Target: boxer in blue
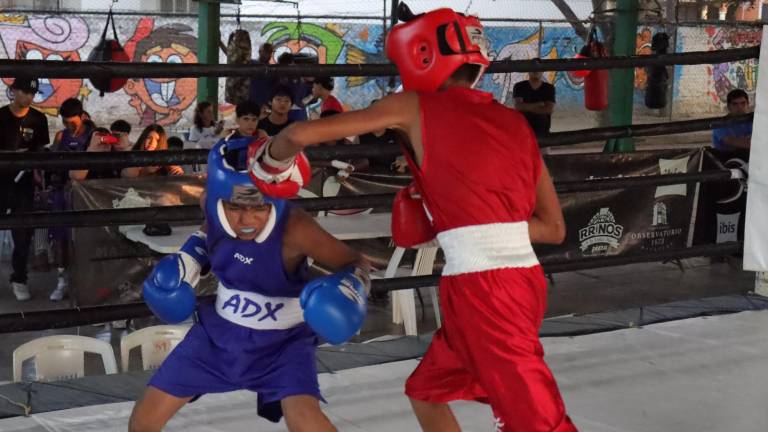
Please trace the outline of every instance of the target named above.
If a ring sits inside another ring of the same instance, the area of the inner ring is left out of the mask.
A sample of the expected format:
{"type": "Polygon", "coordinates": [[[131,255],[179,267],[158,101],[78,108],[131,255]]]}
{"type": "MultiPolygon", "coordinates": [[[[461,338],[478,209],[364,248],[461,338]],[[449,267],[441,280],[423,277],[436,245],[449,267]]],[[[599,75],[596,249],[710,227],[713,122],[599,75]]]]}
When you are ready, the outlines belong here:
{"type": "Polygon", "coordinates": [[[187,319],[196,309],[198,320],[150,380],[143,396],[135,405],[128,428],[132,432],[159,431],[182,406],[204,394],[247,389],[258,393],[257,414],[276,423],[283,415],[289,431],[335,431],[334,427],[320,409],[321,396],[317,378],[315,353],[319,338],[336,344],[346,341],[359,331],[365,316],[368,287],[367,266],[360,255],[322,229],[313,218],[283,198],[295,194],[309,176],[309,165],[302,156],[289,164],[279,163],[264,155],[267,139],[248,138],[219,141],[210,151],[204,208],[206,218],[205,231],[194,234],[178,253],[163,257],[144,284],[144,298],[155,314],[166,322],[175,323],[187,319]],[[208,266],[219,280],[216,304],[196,304],[193,288],[208,266]],[[336,273],[307,281],[307,258],[336,273]],[[246,166],[255,159],[257,168],[249,173],[246,166]]]}

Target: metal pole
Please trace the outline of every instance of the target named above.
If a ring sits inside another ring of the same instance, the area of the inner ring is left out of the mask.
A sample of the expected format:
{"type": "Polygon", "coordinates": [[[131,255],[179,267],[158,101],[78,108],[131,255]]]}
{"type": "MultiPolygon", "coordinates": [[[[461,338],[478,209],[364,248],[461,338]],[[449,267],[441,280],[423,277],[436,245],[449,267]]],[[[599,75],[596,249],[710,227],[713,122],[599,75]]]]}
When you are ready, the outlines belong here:
{"type": "MultiPolygon", "coordinates": [[[[220,20],[220,3],[216,2],[200,1],[199,4],[198,27],[198,40],[197,44],[198,56],[198,63],[207,64],[219,64],[220,20]]],[[[214,107],[214,115],[217,115],[216,111],[218,106],[218,77],[203,77],[197,79],[197,101],[208,101],[212,103],[214,107]]]]}
{"type": "MultiPolygon", "coordinates": [[[[399,6],[399,0],[391,0],[390,19],[390,31],[397,23],[397,10],[399,6]]],[[[391,91],[395,91],[395,86],[396,80],[394,76],[390,76],[388,83],[388,86],[391,91]]]]}
{"type": "MultiPolygon", "coordinates": [[[[610,122],[611,126],[632,125],[634,86],[634,68],[616,69],[610,71],[609,96],[609,102],[610,122]]],[[[636,52],[636,44],[638,17],[638,0],[617,0],[617,12],[614,29],[613,56],[634,56],[636,52]]],[[[635,150],[634,143],[630,137],[607,141],[604,152],[626,152],[635,150]]]]}

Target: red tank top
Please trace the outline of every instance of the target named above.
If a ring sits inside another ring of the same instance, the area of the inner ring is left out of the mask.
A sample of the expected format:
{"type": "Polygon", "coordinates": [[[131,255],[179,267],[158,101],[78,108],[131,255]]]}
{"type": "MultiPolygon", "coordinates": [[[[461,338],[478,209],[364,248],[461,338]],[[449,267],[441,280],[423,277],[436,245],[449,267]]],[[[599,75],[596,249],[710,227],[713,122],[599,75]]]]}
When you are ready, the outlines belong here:
{"type": "Polygon", "coordinates": [[[467,88],[453,87],[439,92],[419,94],[424,157],[420,169],[413,174],[420,187],[437,232],[464,226],[497,223],[528,221],[533,213],[536,197],[536,186],[541,170],[541,158],[535,137],[523,115],[495,101],[492,94],[467,88]]]}

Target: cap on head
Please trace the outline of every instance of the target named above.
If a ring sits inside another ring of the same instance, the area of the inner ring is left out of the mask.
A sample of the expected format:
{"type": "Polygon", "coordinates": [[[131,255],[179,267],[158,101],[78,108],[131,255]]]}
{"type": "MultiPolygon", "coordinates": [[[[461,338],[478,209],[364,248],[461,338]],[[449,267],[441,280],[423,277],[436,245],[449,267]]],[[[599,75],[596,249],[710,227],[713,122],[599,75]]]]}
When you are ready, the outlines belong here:
{"type": "Polygon", "coordinates": [[[29,94],[35,94],[39,92],[39,85],[38,80],[34,78],[18,77],[14,81],[9,88],[19,90],[29,94]]]}
{"type": "Polygon", "coordinates": [[[481,68],[474,85],[490,63],[487,52],[488,44],[484,34],[482,25],[477,17],[464,15],[447,8],[439,9],[415,16],[405,4],[401,3],[398,12],[399,19],[406,22],[393,27],[386,40],[386,55],[397,66],[405,90],[429,92],[435,91],[461,66],[467,64],[477,65],[481,68]]]}

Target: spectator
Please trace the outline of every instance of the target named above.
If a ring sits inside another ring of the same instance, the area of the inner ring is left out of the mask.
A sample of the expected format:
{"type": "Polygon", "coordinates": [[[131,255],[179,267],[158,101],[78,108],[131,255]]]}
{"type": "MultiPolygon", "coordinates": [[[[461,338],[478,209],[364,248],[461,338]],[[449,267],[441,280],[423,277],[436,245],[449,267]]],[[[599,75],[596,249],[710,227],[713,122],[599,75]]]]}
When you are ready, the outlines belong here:
{"type": "Polygon", "coordinates": [[[180,151],[183,150],[184,146],[184,142],[181,138],[174,136],[167,138],[167,142],[168,150],[180,151]]]}
{"type": "MultiPolygon", "coordinates": [[[[163,127],[157,124],[153,124],[146,127],[142,132],[133,148],[134,151],[163,151],[168,150],[167,136],[163,127]]],[[[156,166],[134,167],[129,167],[122,170],[122,177],[166,176],[169,175],[182,175],[183,171],[180,166],[156,166]]]]}
{"type": "Polygon", "coordinates": [[[532,129],[537,136],[540,136],[549,134],[551,125],[551,117],[556,103],[555,92],[555,87],[551,84],[546,82],[541,79],[541,72],[530,72],[528,80],[522,81],[515,84],[513,88],[514,105],[515,109],[523,113],[532,129]]]}
{"type": "MultiPolygon", "coordinates": [[[[11,152],[40,152],[50,142],[47,120],[43,114],[31,107],[32,102],[39,88],[37,79],[15,78],[10,87],[13,99],[10,104],[0,108],[0,151],[11,152]]],[[[35,189],[35,183],[33,173],[27,170],[0,173],[0,211],[4,214],[9,211],[14,212],[32,211],[35,189]]],[[[14,246],[12,257],[12,272],[10,280],[14,296],[20,301],[25,301],[31,298],[27,283],[27,268],[33,230],[27,228],[11,230],[14,246]]]]}
{"type": "MultiPolygon", "coordinates": [[[[249,101],[258,105],[268,105],[269,99],[277,85],[277,78],[273,77],[263,77],[253,77],[250,81],[250,86],[249,101]]],[[[272,57],[274,53],[274,46],[269,43],[265,43],[260,46],[258,58],[255,62],[256,64],[267,65],[272,63],[272,57]]]]}
{"type": "Polygon", "coordinates": [[[331,93],[334,88],[334,79],[330,77],[319,77],[314,79],[312,87],[312,95],[316,98],[318,98],[322,101],[320,109],[321,114],[326,111],[331,110],[339,112],[344,112],[344,109],[340,101],[334,96],[331,93]]]}
{"type": "Polygon", "coordinates": [[[227,138],[237,138],[257,135],[259,120],[259,115],[261,108],[257,105],[250,102],[244,102],[236,106],[236,122],[237,128],[230,130],[226,135],[227,138]]]}
{"type": "Polygon", "coordinates": [[[210,102],[204,101],[197,104],[194,115],[193,126],[190,128],[188,142],[197,143],[197,148],[203,148],[210,149],[217,140],[223,129],[224,123],[223,121],[216,122],[214,117],[213,106],[210,102]]]}
{"type": "MultiPolygon", "coordinates": [[[[53,151],[60,152],[81,152],[86,151],[94,128],[93,123],[85,119],[85,112],[81,101],[71,97],[63,102],[59,110],[65,129],[56,133],[52,147],[53,151]]],[[[69,265],[69,251],[71,239],[70,229],[66,227],[53,227],[48,230],[48,235],[52,242],[52,246],[58,271],[57,284],[49,298],[53,301],[60,301],[66,296],[68,289],[68,283],[66,271],[69,265]]],[[[54,171],[49,173],[51,192],[51,211],[61,211],[72,210],[68,197],[67,187],[69,183],[69,176],[67,171],[54,171]]]]}
{"type": "MultiPolygon", "coordinates": [[[[112,125],[121,136],[117,136],[105,128],[98,127],[93,130],[86,152],[93,152],[130,151],[133,146],[127,138],[128,134],[124,131],[125,127],[115,122],[112,125]]],[[[96,179],[105,179],[120,178],[121,173],[120,169],[101,169],[97,170],[69,170],[69,179],[78,181],[96,179]]]]}
{"type": "Polygon", "coordinates": [[[64,101],[59,110],[64,128],[56,133],[52,147],[53,151],[61,152],[74,151],[85,151],[87,147],[93,127],[91,122],[86,122],[82,103],[79,99],[71,98],[64,101]]]}
{"type": "MultiPolygon", "coordinates": [[[[713,146],[719,150],[750,149],[753,123],[749,120],[713,130],[713,146]]],[[[727,104],[728,116],[733,116],[746,114],[750,112],[749,96],[743,89],[733,89],[727,95],[727,104]]]]}
{"type": "Polygon", "coordinates": [[[257,126],[260,136],[274,136],[290,124],[292,123],[288,115],[291,108],[291,92],[289,88],[284,86],[278,86],[275,90],[274,94],[271,100],[271,110],[269,115],[265,118],[259,121],[257,126]]]}
{"type": "Polygon", "coordinates": [[[120,141],[118,147],[121,149],[130,149],[133,145],[130,141],[129,136],[132,129],[131,125],[127,121],[120,119],[113,122],[110,127],[110,133],[120,141]]]}
{"type": "MultiPolygon", "coordinates": [[[[281,78],[276,85],[284,86],[288,88],[291,95],[292,105],[287,117],[292,121],[304,121],[308,119],[306,107],[313,98],[312,93],[312,81],[308,78],[302,78],[289,77],[285,78],[281,78]]],[[[278,59],[278,64],[296,64],[296,58],[301,58],[303,63],[309,63],[316,60],[309,57],[285,52],[278,59]]]]}

